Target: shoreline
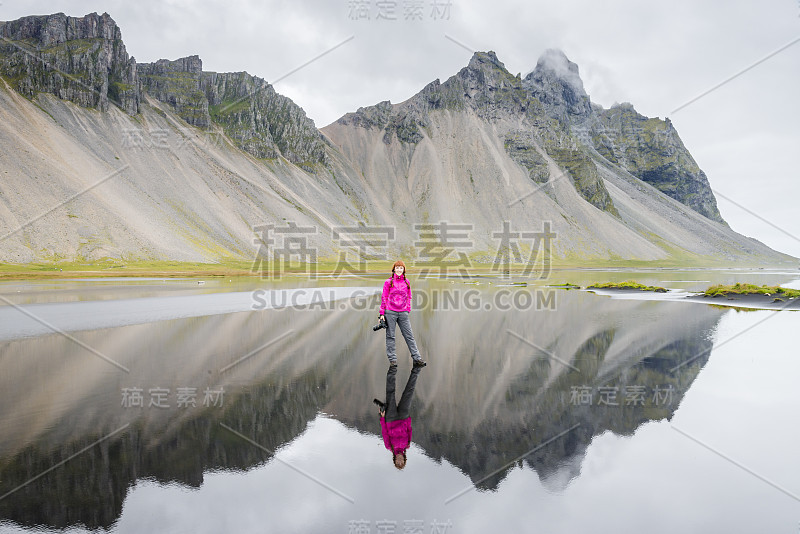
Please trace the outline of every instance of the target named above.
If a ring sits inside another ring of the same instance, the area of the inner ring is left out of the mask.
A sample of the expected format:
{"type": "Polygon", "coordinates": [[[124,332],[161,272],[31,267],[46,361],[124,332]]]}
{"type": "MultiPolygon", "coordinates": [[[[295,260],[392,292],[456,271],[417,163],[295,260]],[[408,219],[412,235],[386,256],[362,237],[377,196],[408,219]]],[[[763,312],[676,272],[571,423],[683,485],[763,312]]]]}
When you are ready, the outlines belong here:
{"type": "MultiPolygon", "coordinates": [[[[55,263],[15,264],[0,263],[0,281],[50,279],[119,277],[140,278],[197,278],[201,277],[224,278],[267,278],[276,271],[282,276],[306,276],[309,269],[301,264],[291,264],[289,268],[261,273],[252,269],[252,262],[210,263],[175,262],[133,262],[125,265],[80,264],[66,262],[60,265],[55,263]]],[[[554,264],[549,267],[549,272],[554,273],[568,271],[618,271],[653,272],[679,270],[694,271],[739,271],[760,270],[765,272],[779,270],[800,273],[800,269],[793,264],[759,265],[748,266],[721,264],[710,264],[656,265],[633,261],[609,263],[554,264]]],[[[529,267],[524,264],[511,264],[508,269],[493,268],[491,264],[478,264],[464,269],[468,276],[502,275],[505,271],[517,274],[529,267]]],[[[392,262],[376,262],[360,275],[380,275],[390,270],[392,262]]],[[[329,276],[336,270],[337,262],[320,262],[315,265],[318,276],[329,276]]],[[[456,267],[443,265],[455,276],[459,271],[456,267]]],[[[437,271],[438,265],[426,265],[424,266],[437,271]]],[[[538,265],[533,274],[538,275],[542,269],[538,265]]],[[[421,266],[412,266],[412,273],[419,270],[421,266]]],[[[351,274],[345,271],[344,275],[351,274]]]]}
{"type": "Polygon", "coordinates": [[[800,310],[800,297],[789,298],[773,294],[769,295],[758,293],[742,293],[726,292],[711,296],[701,292],[684,294],[680,291],[671,291],[664,293],[648,290],[610,288],[592,289],[586,287],[583,291],[615,298],[622,298],[629,297],[638,300],[698,303],[734,309],[789,311],[800,310]]]}
{"type": "Polygon", "coordinates": [[[685,298],[688,300],[713,305],[734,308],[740,308],[770,310],[800,310],[800,297],[791,298],[781,297],[774,295],[726,293],[714,296],[710,296],[699,293],[685,298]]]}

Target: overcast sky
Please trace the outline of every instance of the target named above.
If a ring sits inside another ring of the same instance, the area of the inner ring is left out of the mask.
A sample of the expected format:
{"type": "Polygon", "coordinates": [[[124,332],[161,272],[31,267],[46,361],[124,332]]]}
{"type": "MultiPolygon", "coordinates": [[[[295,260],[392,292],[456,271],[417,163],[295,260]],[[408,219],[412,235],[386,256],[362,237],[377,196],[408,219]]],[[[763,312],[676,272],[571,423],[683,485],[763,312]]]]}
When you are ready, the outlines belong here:
{"type": "Polygon", "coordinates": [[[350,111],[385,100],[404,101],[437,77],[443,81],[468,63],[472,50],[494,50],[511,73],[527,74],[545,48],[561,48],[577,65],[592,101],[608,107],[616,102],[630,102],[644,115],[670,118],[688,149],[706,173],[717,196],[720,211],[734,230],[762,241],[776,249],[800,257],[800,178],[798,169],[800,102],[800,0],[718,1],[675,0],[664,2],[575,0],[566,2],[433,0],[167,0],[134,2],[117,0],[1,0],[0,20],[13,20],[25,15],[63,12],[72,16],[108,12],[121,28],[127,50],[139,63],[199,54],[206,70],[225,72],[245,70],[274,84],[277,91],[294,99],[321,128],[350,111]],[[683,105],[733,76],[731,80],[688,105],[683,105]]]}

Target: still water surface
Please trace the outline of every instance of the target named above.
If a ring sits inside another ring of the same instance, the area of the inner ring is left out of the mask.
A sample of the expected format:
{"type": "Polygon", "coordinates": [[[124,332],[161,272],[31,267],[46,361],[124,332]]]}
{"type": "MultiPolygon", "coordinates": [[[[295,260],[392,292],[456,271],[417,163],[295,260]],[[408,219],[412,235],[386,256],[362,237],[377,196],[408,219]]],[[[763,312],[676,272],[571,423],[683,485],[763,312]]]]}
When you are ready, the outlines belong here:
{"type": "MultiPolygon", "coordinates": [[[[800,314],[790,311],[741,311],[692,302],[625,299],[549,287],[547,283],[485,276],[471,280],[413,280],[418,307],[410,314],[415,337],[429,366],[420,371],[411,406],[412,441],[404,470],[396,469],[382,439],[375,399],[385,397],[387,370],[383,331],[373,333],[380,279],[258,281],[125,280],[3,283],[0,294],[28,312],[0,305],[5,335],[0,347],[0,532],[108,530],[114,532],[574,532],[583,530],[629,532],[796,532],[800,523],[800,397],[797,393],[800,360],[794,335],[800,327],[800,314]],[[38,331],[37,310],[66,335],[38,331]],[[141,316],[147,309],[164,311],[157,321],[141,316]],[[274,299],[263,311],[250,307],[274,299]]],[[[701,290],[712,283],[740,281],[798,286],[797,272],[690,271],[557,272],[550,283],[635,280],[685,291],[701,290]]],[[[411,371],[410,358],[398,331],[398,398],[411,371]]]]}

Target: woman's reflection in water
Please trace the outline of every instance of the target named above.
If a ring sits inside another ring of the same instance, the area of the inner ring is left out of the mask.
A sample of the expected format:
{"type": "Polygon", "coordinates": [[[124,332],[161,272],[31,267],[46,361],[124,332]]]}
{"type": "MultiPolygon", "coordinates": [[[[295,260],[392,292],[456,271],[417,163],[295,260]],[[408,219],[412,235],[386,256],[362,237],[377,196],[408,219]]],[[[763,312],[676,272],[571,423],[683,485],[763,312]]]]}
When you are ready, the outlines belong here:
{"type": "Polygon", "coordinates": [[[392,452],[393,463],[397,469],[403,469],[407,463],[406,451],[410,445],[412,434],[411,419],[409,415],[417,378],[422,368],[421,366],[413,366],[412,370],[398,404],[395,403],[397,365],[390,365],[386,380],[386,399],[384,404],[375,399],[375,403],[380,406],[380,423],[385,447],[392,452]]]}

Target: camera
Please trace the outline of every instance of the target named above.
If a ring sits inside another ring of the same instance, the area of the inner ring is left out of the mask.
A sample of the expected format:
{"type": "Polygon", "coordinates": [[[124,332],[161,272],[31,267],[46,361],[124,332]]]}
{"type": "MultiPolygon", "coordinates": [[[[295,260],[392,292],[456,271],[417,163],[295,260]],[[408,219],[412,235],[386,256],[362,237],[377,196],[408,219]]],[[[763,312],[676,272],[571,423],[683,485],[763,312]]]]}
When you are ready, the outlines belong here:
{"type": "Polygon", "coordinates": [[[387,328],[387,323],[385,319],[386,318],[382,318],[377,325],[376,325],[372,327],[373,331],[377,331],[381,329],[387,328]]]}

